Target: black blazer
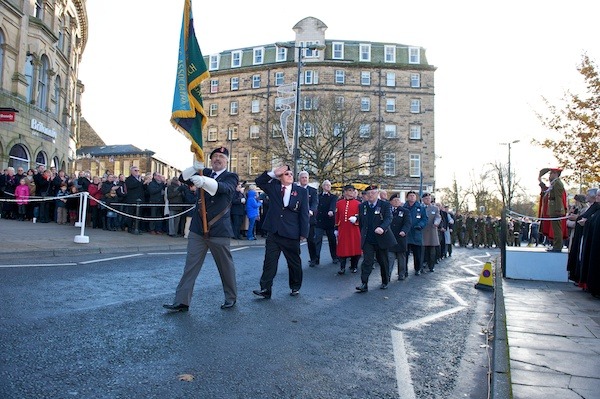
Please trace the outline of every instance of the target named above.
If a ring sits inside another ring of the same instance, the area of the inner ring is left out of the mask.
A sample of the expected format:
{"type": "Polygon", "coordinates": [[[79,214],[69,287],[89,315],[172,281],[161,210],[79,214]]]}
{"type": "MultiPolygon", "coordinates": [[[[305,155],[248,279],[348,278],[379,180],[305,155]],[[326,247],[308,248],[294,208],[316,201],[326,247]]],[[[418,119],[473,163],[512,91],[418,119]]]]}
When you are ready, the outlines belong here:
{"type": "Polygon", "coordinates": [[[293,183],[290,195],[290,200],[288,206],[284,207],[281,192],[281,184],[280,180],[271,178],[266,171],[256,179],[255,182],[269,198],[269,207],[263,222],[262,229],[272,233],[276,233],[281,236],[292,239],[300,239],[300,237],[308,238],[309,226],[309,208],[308,191],[297,184],[293,183]]]}
{"type": "Polygon", "coordinates": [[[392,211],[392,222],[390,227],[395,237],[397,244],[389,248],[390,251],[397,252],[406,252],[407,248],[407,236],[412,226],[412,222],[409,208],[399,207],[392,211]],[[404,232],[405,236],[403,237],[399,235],[400,232],[404,232]]]}

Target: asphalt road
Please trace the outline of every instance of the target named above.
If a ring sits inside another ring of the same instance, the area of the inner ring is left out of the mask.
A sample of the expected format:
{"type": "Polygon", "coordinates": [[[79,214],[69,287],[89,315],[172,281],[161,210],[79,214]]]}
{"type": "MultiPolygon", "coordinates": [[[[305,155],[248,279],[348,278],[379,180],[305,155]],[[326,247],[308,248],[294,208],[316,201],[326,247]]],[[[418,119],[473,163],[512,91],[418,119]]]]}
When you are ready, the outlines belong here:
{"type": "MultiPolygon", "coordinates": [[[[21,259],[13,265],[5,261],[0,266],[0,398],[404,398],[487,398],[490,349],[487,345],[487,331],[492,328],[493,294],[473,288],[485,262],[499,255],[481,250],[455,249],[454,255],[436,267],[436,272],[415,276],[412,272],[407,281],[397,281],[395,274],[388,290],[379,290],[379,269],[372,271],[369,293],[354,293],[360,279],[358,274],[336,275],[337,267],[323,257],[320,267],[304,267],[304,284],[298,297],[289,296],[287,269],[282,257],[271,300],[256,299],[251,292],[258,287],[264,247],[239,248],[234,253],[238,279],[238,304],[231,310],[220,310],[223,294],[217,271],[209,255],[198,279],[189,313],[167,313],[160,305],[171,301],[183,267],[184,253],[150,253],[21,259]],[[180,381],[180,375],[193,375],[193,381],[180,381]]],[[[306,266],[306,247],[302,254],[306,266]]]]}

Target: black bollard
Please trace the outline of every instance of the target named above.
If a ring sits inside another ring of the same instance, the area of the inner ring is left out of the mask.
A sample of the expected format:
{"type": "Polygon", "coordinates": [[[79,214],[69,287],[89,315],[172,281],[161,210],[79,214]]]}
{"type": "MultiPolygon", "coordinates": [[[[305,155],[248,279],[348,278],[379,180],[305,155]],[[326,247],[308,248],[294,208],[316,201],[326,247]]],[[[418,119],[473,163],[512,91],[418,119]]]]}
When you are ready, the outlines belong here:
{"type": "Polygon", "coordinates": [[[135,221],[135,225],[134,229],[132,233],[137,235],[141,234],[139,228],[139,223],[140,209],[141,199],[138,198],[136,201],[136,211],[135,213],[136,217],[135,221]]]}

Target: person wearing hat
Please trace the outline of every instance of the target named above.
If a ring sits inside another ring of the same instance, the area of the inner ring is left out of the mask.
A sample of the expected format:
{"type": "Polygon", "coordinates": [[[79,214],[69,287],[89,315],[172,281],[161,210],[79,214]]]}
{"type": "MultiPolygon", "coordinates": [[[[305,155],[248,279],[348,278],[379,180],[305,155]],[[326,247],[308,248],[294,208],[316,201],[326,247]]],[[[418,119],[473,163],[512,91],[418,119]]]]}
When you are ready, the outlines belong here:
{"type": "MultiPolygon", "coordinates": [[[[422,255],[423,237],[422,230],[427,224],[428,220],[428,216],[426,211],[426,207],[417,201],[417,196],[416,192],[411,190],[407,194],[407,200],[404,206],[409,210],[411,217],[411,228],[407,237],[407,250],[406,255],[408,261],[408,256],[412,251],[414,265],[415,275],[420,276],[423,263],[422,255]]],[[[405,277],[408,277],[408,272],[406,270],[405,277]]]]}
{"type": "Polygon", "coordinates": [[[316,218],[317,220],[315,231],[315,239],[317,258],[319,261],[323,240],[323,236],[327,234],[330,255],[333,263],[336,264],[339,262],[336,253],[337,249],[335,233],[335,210],[338,197],[331,192],[332,183],[328,180],[324,180],[321,185],[322,191],[318,197],[318,206],[316,218]]]}
{"type": "Polygon", "coordinates": [[[401,201],[398,194],[393,194],[390,198],[390,203],[392,207],[392,222],[390,227],[393,233],[397,243],[389,249],[389,269],[388,271],[389,279],[391,279],[392,269],[395,261],[397,262],[398,280],[404,280],[406,277],[406,266],[407,236],[411,227],[411,219],[409,210],[401,205],[401,201]]]}
{"type": "Polygon", "coordinates": [[[320,252],[317,254],[316,245],[316,238],[315,229],[317,221],[316,216],[318,208],[318,203],[319,199],[317,189],[309,185],[309,173],[306,171],[300,171],[298,174],[298,184],[307,190],[309,203],[309,232],[307,238],[307,246],[309,254],[309,266],[313,267],[320,264],[320,252]]]}
{"type": "Polygon", "coordinates": [[[196,200],[197,206],[193,213],[187,244],[187,254],[183,274],[177,287],[174,302],[162,306],[170,311],[188,311],[192,296],[196,279],[203,265],[206,255],[209,249],[214,259],[222,282],[225,300],[221,306],[221,310],[231,308],[236,304],[237,290],[235,269],[230,249],[230,242],[233,235],[230,214],[230,209],[239,179],[237,174],[227,171],[229,153],[226,147],[220,147],[210,152],[211,168],[204,168],[202,163],[196,162],[194,166],[183,171],[180,180],[197,187],[196,200]],[[204,197],[206,214],[202,214],[202,207],[198,205],[201,200],[200,190],[204,190],[204,197]],[[207,230],[204,229],[203,218],[206,218],[207,230]]]}
{"type": "Polygon", "coordinates": [[[308,191],[295,183],[293,173],[287,165],[282,165],[270,171],[266,171],[254,180],[256,184],[270,199],[270,204],[262,228],[268,232],[265,245],[265,253],[262,274],[260,280],[260,289],[252,291],[254,294],[265,299],[271,299],[273,281],[276,274],[281,253],[285,256],[288,265],[290,296],[298,296],[302,283],[302,270],[300,242],[309,235],[309,208],[308,191]]]}
{"type": "Polygon", "coordinates": [[[387,289],[389,281],[389,268],[388,249],[396,244],[396,240],[390,227],[392,220],[391,206],[389,202],[379,199],[379,191],[377,186],[371,185],[364,190],[367,194],[367,201],[359,205],[358,222],[361,233],[361,246],[363,253],[363,261],[361,267],[361,285],[355,288],[360,293],[368,292],[368,281],[373,268],[375,257],[380,267],[381,277],[381,284],[380,289],[387,289]]]}
{"type": "Polygon", "coordinates": [[[356,199],[357,191],[353,185],[346,185],[343,189],[343,198],[336,202],[335,219],[335,233],[337,237],[336,255],[340,261],[340,266],[339,275],[345,275],[347,258],[350,258],[350,271],[355,274],[358,269],[358,263],[362,254],[360,229],[357,223],[359,210],[360,201],[356,199]]]}
{"type": "MultiPolygon", "coordinates": [[[[549,187],[541,180],[544,173],[540,173],[538,178],[541,191],[541,203],[540,212],[543,217],[555,219],[548,221],[542,221],[542,232],[552,240],[553,246],[547,249],[548,252],[561,252],[563,247],[563,239],[567,238],[567,234],[566,219],[562,218],[566,215],[567,209],[567,203],[566,192],[560,177],[562,169],[557,168],[549,169],[549,187]]],[[[541,172],[545,172],[544,168],[541,172]]]]}

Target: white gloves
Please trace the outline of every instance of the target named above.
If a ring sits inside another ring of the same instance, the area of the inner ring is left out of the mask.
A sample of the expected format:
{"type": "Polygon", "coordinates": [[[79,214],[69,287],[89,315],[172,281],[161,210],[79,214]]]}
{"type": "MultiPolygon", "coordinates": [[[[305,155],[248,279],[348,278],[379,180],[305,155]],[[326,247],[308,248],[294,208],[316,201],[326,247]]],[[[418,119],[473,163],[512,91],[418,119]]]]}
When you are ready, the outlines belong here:
{"type": "Polygon", "coordinates": [[[194,157],[193,167],[196,171],[200,171],[204,169],[204,163],[199,161],[194,157]]]}
{"type": "Polygon", "coordinates": [[[337,238],[339,234],[338,230],[334,230],[334,234],[336,238],[337,238]]]}
{"type": "Polygon", "coordinates": [[[185,180],[190,180],[191,177],[197,173],[197,171],[194,167],[190,167],[182,171],[182,178],[185,180]]]}
{"type": "Polygon", "coordinates": [[[349,221],[354,224],[355,222],[356,224],[357,218],[356,216],[352,216],[348,218],[348,222],[349,221]]]}
{"type": "Polygon", "coordinates": [[[189,178],[189,179],[197,188],[201,188],[204,186],[206,178],[204,176],[194,175],[189,178]]]}

